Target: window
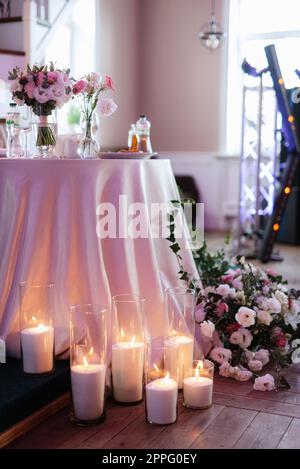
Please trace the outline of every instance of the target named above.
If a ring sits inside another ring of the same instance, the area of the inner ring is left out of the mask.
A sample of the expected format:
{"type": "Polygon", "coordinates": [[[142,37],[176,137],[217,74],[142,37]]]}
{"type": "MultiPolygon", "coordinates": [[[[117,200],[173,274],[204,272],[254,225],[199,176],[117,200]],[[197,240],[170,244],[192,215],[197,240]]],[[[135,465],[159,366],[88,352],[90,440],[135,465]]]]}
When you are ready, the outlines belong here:
{"type": "Polygon", "coordinates": [[[241,105],[242,101],[242,88],[244,82],[251,87],[251,79],[243,75],[241,68],[242,59],[246,57],[249,63],[259,69],[268,66],[263,48],[269,44],[275,44],[286,88],[298,87],[300,83],[294,71],[296,68],[300,68],[300,58],[297,51],[300,50],[300,0],[230,0],[229,34],[228,55],[228,84],[227,103],[226,140],[227,152],[231,154],[240,154],[241,119],[242,111],[241,105]]]}

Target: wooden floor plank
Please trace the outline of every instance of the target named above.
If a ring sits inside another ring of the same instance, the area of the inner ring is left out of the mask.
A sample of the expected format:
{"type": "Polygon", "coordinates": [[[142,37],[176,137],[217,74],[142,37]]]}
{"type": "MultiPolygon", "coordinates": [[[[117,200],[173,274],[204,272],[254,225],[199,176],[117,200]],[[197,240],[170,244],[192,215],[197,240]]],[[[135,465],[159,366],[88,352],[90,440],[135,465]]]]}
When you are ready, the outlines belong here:
{"type": "Polygon", "coordinates": [[[186,449],[190,447],[193,441],[197,439],[199,436],[209,425],[222,411],[225,407],[217,405],[213,405],[211,408],[203,411],[194,411],[190,409],[186,409],[180,414],[176,425],[171,425],[164,429],[162,433],[151,442],[147,448],[151,449],[155,448],[164,449],[186,449]]]}
{"type": "Polygon", "coordinates": [[[293,419],[290,425],[284,434],[280,442],[277,447],[279,449],[300,449],[300,419],[293,419]]]}
{"type": "Polygon", "coordinates": [[[246,449],[272,449],[276,448],[292,420],[292,418],[284,416],[264,413],[259,413],[253,420],[233,448],[246,449]]]}
{"type": "Polygon", "coordinates": [[[224,394],[219,392],[214,394],[214,402],[217,404],[244,409],[254,410],[263,412],[300,418],[300,406],[298,405],[280,402],[241,396],[224,394]]]}
{"type": "Polygon", "coordinates": [[[257,412],[251,410],[241,409],[237,412],[235,408],[230,407],[226,407],[213,421],[207,428],[192,444],[190,448],[207,449],[220,449],[224,448],[227,449],[232,448],[240,437],[257,414],[257,412]]]}
{"type": "Polygon", "coordinates": [[[98,426],[82,428],[80,432],[73,436],[62,445],[58,447],[64,449],[89,448],[101,448],[116,435],[123,430],[141,415],[144,413],[144,404],[141,403],[135,406],[124,406],[113,404],[107,411],[106,420],[98,426]]]}

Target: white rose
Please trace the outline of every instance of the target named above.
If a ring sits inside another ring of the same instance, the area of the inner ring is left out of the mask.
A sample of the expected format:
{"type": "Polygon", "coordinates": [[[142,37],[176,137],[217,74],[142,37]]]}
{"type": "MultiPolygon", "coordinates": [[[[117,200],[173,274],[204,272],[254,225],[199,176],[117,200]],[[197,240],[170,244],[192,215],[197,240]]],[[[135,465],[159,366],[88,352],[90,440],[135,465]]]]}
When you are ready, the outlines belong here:
{"type": "Polygon", "coordinates": [[[210,338],[212,338],[215,328],[214,324],[209,320],[207,321],[203,321],[200,325],[201,334],[205,337],[210,338]]]}
{"type": "Polygon", "coordinates": [[[244,306],[239,308],[238,312],[236,313],[235,318],[238,323],[244,327],[249,327],[255,324],[255,322],[256,312],[253,310],[244,306]]]}
{"type": "Polygon", "coordinates": [[[272,320],[272,316],[268,312],[263,310],[259,310],[257,313],[257,318],[259,323],[264,324],[268,326],[271,324],[272,320]]]}

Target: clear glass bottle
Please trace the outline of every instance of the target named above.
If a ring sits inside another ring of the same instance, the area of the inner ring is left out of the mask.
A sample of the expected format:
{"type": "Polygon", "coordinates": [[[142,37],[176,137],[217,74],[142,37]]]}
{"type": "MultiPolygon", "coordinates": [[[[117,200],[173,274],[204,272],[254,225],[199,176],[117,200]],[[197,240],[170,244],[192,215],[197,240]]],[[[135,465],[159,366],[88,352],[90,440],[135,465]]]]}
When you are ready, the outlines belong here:
{"type": "Polygon", "coordinates": [[[139,151],[138,150],[138,144],[137,135],[136,124],[132,123],[134,124],[131,124],[130,129],[128,135],[128,149],[133,152],[139,151]]]}
{"type": "Polygon", "coordinates": [[[148,153],[152,153],[152,147],[150,137],[150,132],[151,124],[147,119],[145,115],[141,115],[136,124],[137,135],[138,143],[138,150],[144,152],[148,153]]]}
{"type": "Polygon", "coordinates": [[[18,158],[23,157],[24,153],[23,148],[20,142],[20,114],[17,110],[16,103],[10,103],[10,108],[6,115],[6,121],[7,143],[7,158],[18,158]]]}

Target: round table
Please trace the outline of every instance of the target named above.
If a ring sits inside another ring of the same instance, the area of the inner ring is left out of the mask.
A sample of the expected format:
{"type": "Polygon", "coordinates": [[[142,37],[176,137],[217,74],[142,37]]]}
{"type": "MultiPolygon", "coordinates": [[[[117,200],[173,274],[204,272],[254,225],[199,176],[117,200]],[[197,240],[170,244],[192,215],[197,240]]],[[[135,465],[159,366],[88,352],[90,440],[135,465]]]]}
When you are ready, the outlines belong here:
{"type": "MultiPolygon", "coordinates": [[[[0,337],[6,339],[9,355],[19,356],[18,285],[21,281],[44,282],[53,281],[55,285],[55,304],[56,354],[61,354],[68,349],[69,343],[68,329],[70,304],[91,302],[109,307],[112,295],[127,293],[138,293],[146,298],[146,323],[148,332],[152,338],[163,334],[163,288],[180,285],[177,260],[169,248],[169,243],[161,237],[152,236],[135,238],[116,233],[116,237],[103,237],[100,233],[101,220],[106,216],[106,209],[114,208],[118,223],[127,211],[123,202],[145,204],[148,223],[151,219],[153,204],[166,203],[173,199],[178,199],[179,195],[169,160],[14,160],[2,159],[0,163],[0,337]]],[[[197,276],[192,256],[183,238],[180,242],[186,270],[197,276]]]]}

